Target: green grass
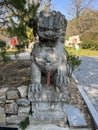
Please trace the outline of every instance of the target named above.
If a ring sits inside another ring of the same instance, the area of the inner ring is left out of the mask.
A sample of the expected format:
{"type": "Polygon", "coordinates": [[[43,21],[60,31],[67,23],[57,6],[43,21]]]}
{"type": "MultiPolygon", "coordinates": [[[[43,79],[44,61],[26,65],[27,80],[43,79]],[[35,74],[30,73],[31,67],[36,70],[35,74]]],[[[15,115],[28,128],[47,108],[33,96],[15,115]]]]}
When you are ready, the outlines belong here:
{"type": "Polygon", "coordinates": [[[77,51],[73,48],[66,48],[66,50],[70,53],[74,55],[81,56],[98,56],[98,51],[86,49],[83,49],[79,48],[81,49],[77,51]]]}
{"type": "Polygon", "coordinates": [[[17,51],[18,53],[17,49],[7,49],[7,53],[8,55],[12,55],[16,53],[17,51]]]}
{"type": "MultiPolygon", "coordinates": [[[[81,49],[80,47],[80,50],[76,51],[75,49],[70,47],[71,48],[66,47],[66,50],[70,53],[74,55],[81,56],[98,56],[98,51],[86,49],[81,49]]],[[[7,49],[7,54],[10,55],[15,53],[16,51],[17,53],[17,49],[7,49]]]]}

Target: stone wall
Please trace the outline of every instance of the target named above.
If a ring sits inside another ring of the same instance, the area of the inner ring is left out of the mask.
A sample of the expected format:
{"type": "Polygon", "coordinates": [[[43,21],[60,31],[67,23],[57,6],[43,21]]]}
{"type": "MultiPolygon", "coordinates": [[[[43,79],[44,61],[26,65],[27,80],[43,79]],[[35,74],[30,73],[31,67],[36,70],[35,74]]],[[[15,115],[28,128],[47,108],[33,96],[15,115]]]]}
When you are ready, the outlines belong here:
{"type": "Polygon", "coordinates": [[[21,86],[15,89],[3,88],[0,89],[0,126],[5,125],[9,126],[14,125],[15,127],[19,125],[20,122],[25,120],[28,116],[30,124],[42,124],[40,123],[47,124],[54,124],[62,126],[63,125],[68,125],[72,127],[87,127],[87,123],[86,123],[85,119],[81,113],[79,109],[76,108],[71,105],[68,105],[68,101],[67,94],[66,92],[63,96],[62,94],[64,93],[57,93],[59,92],[54,89],[56,88],[50,87],[43,87],[41,92],[35,94],[31,92],[32,86],[31,85],[27,86],[21,86]]]}
{"type": "Polygon", "coordinates": [[[28,117],[30,110],[30,101],[28,99],[28,86],[21,86],[15,89],[10,89],[6,87],[7,88],[1,88],[0,91],[0,125],[6,125],[15,124],[15,125],[20,123],[22,121],[27,117],[28,117]]]}
{"type": "Polygon", "coordinates": [[[15,88],[16,89],[2,88],[0,90],[0,125],[17,125],[22,121],[29,117],[30,122],[38,122],[38,121],[46,123],[58,123],[62,120],[67,121],[65,111],[64,113],[63,108],[64,104],[62,103],[67,103],[67,97],[68,93],[64,94],[64,96],[57,91],[56,91],[54,87],[48,86],[48,89],[47,87],[43,87],[39,95],[39,93],[34,94],[32,91],[32,87],[31,85],[27,86],[22,85],[22,86],[15,88]],[[30,114],[31,113],[33,114],[30,114]]]}

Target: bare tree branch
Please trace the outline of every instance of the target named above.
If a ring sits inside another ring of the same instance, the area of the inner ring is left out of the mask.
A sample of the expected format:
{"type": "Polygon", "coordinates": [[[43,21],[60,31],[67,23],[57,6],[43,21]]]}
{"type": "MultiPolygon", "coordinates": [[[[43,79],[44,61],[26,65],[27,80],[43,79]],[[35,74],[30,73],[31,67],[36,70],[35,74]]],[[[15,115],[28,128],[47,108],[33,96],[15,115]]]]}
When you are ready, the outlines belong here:
{"type": "Polygon", "coordinates": [[[79,18],[82,13],[89,8],[91,4],[94,0],[71,0],[71,5],[68,7],[67,12],[74,17],[79,18]]]}

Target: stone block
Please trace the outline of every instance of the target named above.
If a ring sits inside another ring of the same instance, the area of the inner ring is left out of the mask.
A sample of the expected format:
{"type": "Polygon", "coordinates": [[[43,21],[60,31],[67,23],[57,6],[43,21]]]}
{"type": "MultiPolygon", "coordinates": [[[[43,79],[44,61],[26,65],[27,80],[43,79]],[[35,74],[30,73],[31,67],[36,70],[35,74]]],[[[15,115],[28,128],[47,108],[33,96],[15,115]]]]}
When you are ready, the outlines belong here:
{"type": "Polygon", "coordinates": [[[6,88],[0,88],[0,96],[5,96],[6,93],[8,89],[8,87],[4,87],[6,88]]]}
{"type": "Polygon", "coordinates": [[[14,100],[6,100],[6,103],[14,103],[14,100]]]}
{"type": "Polygon", "coordinates": [[[52,123],[60,124],[61,122],[64,123],[62,122],[66,123],[67,121],[66,114],[62,111],[34,111],[32,116],[29,116],[30,123],[37,123],[35,122],[39,123],[43,123],[47,124],[51,123],[54,124],[52,123]]]}
{"type": "Polygon", "coordinates": [[[39,110],[45,111],[43,110],[62,110],[63,104],[59,102],[46,102],[48,101],[44,102],[45,101],[41,102],[32,102],[32,111],[36,110],[40,111],[39,110]]]}
{"type": "Polygon", "coordinates": [[[18,110],[18,114],[20,115],[21,114],[29,114],[30,110],[30,106],[25,107],[21,106],[20,106],[18,110]]]}
{"type": "Polygon", "coordinates": [[[48,86],[48,88],[45,87],[47,86],[43,86],[40,92],[40,94],[38,93],[34,94],[32,91],[32,85],[30,85],[28,91],[28,97],[29,101],[34,102],[34,101],[39,102],[63,102],[67,103],[68,101],[68,94],[66,90],[66,93],[60,93],[58,90],[57,92],[53,86],[48,86]]]}
{"type": "Polygon", "coordinates": [[[30,101],[26,98],[20,98],[16,100],[16,103],[21,106],[29,106],[30,105],[30,101]]]}
{"type": "Polygon", "coordinates": [[[46,125],[44,124],[41,124],[37,125],[30,125],[24,130],[71,130],[68,128],[60,127],[56,125],[50,124],[46,125]]]}
{"type": "Polygon", "coordinates": [[[92,129],[86,128],[71,128],[68,130],[90,130],[92,129]]]}
{"type": "Polygon", "coordinates": [[[12,100],[18,99],[19,98],[19,94],[18,90],[9,90],[11,91],[7,91],[7,99],[12,100]]]}
{"type": "Polygon", "coordinates": [[[79,109],[71,105],[65,105],[66,114],[68,118],[68,120],[70,127],[87,127],[87,125],[86,121],[84,117],[81,113],[79,109]]]}
{"type": "Polygon", "coordinates": [[[6,124],[5,119],[5,117],[4,108],[0,107],[0,124],[6,124]]]}
{"type": "Polygon", "coordinates": [[[5,108],[5,113],[10,114],[17,114],[18,112],[18,105],[15,103],[7,103],[6,105],[5,103],[4,110],[5,108]]]}
{"type": "Polygon", "coordinates": [[[9,124],[18,124],[22,121],[26,119],[27,116],[23,115],[11,115],[13,116],[6,117],[6,123],[9,124]]]}
{"type": "Polygon", "coordinates": [[[28,86],[25,86],[23,85],[17,88],[20,94],[20,97],[26,97],[28,93],[28,86]]]}
{"type": "Polygon", "coordinates": [[[0,95],[0,106],[3,106],[5,104],[6,100],[6,95],[2,95],[1,97],[0,95]]]}
{"type": "Polygon", "coordinates": [[[7,87],[5,88],[1,88],[0,91],[0,106],[2,106],[3,107],[6,101],[6,93],[8,89],[7,87]]]}

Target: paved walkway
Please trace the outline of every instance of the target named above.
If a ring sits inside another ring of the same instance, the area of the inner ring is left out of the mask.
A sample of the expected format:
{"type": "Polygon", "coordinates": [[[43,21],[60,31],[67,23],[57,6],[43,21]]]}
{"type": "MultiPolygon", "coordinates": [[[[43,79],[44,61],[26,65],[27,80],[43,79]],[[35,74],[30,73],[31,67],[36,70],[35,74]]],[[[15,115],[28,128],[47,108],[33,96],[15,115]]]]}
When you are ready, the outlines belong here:
{"type": "Polygon", "coordinates": [[[74,73],[76,78],[83,87],[87,94],[87,95],[89,98],[91,102],[94,106],[98,114],[98,57],[81,57],[82,62],[79,68],[79,70],[78,70],[74,73]]]}
{"type": "MultiPolygon", "coordinates": [[[[18,59],[30,59],[30,54],[31,50],[27,49],[26,48],[25,52],[20,53],[18,59]]],[[[11,55],[11,57],[10,55],[11,59],[15,60],[15,58],[16,60],[15,55],[11,55]]]]}

